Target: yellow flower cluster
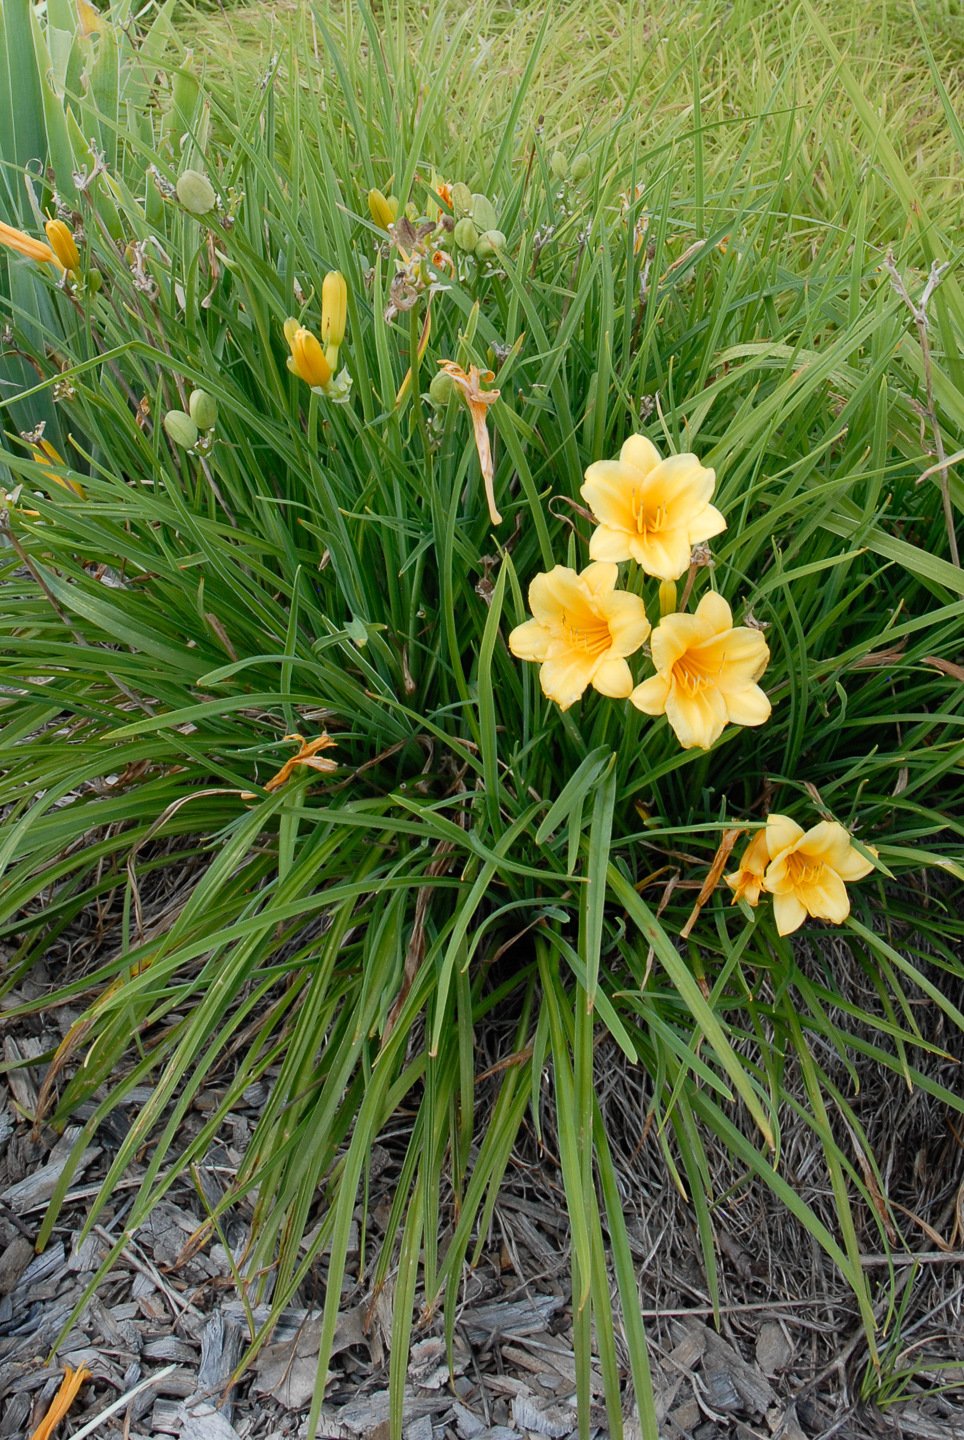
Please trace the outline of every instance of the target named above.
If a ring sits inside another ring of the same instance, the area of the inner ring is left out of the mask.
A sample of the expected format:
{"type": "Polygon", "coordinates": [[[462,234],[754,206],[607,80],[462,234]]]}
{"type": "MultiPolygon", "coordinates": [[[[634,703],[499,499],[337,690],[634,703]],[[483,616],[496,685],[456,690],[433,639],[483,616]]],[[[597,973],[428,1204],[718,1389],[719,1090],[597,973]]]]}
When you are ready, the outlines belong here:
{"type": "Polygon", "coordinates": [[[542,691],[565,710],[591,686],[606,696],[629,699],[642,713],[666,716],[683,748],[710,748],[729,723],[756,727],[768,720],[771,704],[757,683],[769,660],[769,650],[760,631],[735,625],[729,605],[714,591],[704,595],[693,614],[666,613],[649,638],[656,675],[634,686],[627,661],[651,635],[643,599],[616,588],[619,562],[634,560],[646,574],[661,580],[661,602],[672,594],[672,584],[689,568],[693,548],[727,528],[723,516],[711,503],[716,475],[689,453],[662,458],[650,440],[635,434],[622,447],[619,458],[589,465],[581,492],[597,523],[588,547],[592,562],[581,574],[561,565],[534,578],[528,595],[533,619],[513,629],[508,646],[517,658],[539,662],[542,691]]]}
{"type": "Polygon", "coordinates": [[[845,883],[862,879],[875,868],[854,846],[846,829],[835,821],[822,821],[806,832],[790,817],[774,813],[769,815],[765,829],[758,830],[742,855],[737,871],[723,877],[734,893],[734,903],[742,899],[755,908],[764,892],[772,895],[777,929],[782,936],[796,931],[809,916],[841,925],[850,913],[850,902],[845,883]]]}

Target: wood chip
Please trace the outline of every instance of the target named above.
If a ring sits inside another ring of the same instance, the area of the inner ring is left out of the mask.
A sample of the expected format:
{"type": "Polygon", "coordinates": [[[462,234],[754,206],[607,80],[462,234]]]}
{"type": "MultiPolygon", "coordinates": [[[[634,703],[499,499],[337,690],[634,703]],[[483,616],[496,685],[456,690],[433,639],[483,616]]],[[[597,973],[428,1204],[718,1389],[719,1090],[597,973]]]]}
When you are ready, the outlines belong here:
{"type": "Polygon", "coordinates": [[[180,1431],[181,1440],[239,1440],[238,1434],[234,1427],[224,1415],[212,1406],[200,1405],[188,1406],[183,1404],[179,1407],[180,1431]]]}
{"type": "Polygon", "coordinates": [[[540,1405],[532,1395],[517,1394],[513,1399],[511,1414],[514,1425],[520,1430],[533,1431],[552,1440],[560,1440],[578,1430],[578,1417],[572,1408],[556,1405],[540,1405]]]}

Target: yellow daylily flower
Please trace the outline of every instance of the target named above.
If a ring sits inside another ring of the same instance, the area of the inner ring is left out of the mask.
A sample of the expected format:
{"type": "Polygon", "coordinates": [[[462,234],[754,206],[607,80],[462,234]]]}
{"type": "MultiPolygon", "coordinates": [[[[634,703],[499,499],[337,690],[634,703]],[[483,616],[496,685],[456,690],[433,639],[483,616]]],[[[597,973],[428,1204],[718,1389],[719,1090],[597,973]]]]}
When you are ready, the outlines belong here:
{"type": "Polygon", "coordinates": [[[74,272],[80,269],[80,255],[73,235],[66,223],[58,219],[46,221],[45,230],[48,242],[57,260],[64,270],[74,272]]]}
{"type": "Polygon", "coordinates": [[[733,903],[743,900],[754,908],[758,903],[763,885],[763,877],[770,859],[766,828],[760,828],[753,836],[743,853],[736,871],[724,876],[725,882],[733,891],[733,903]]]}
{"type": "Polygon", "coordinates": [[[291,352],[287,362],[288,369],[315,390],[324,390],[332,379],[332,371],[318,337],[290,316],[284,323],[284,333],[291,352]]]}
{"type": "Polygon", "coordinates": [[[517,658],[541,663],[540,682],[545,695],[566,711],[590,685],[607,697],[626,698],[634,684],[626,658],[636,652],[649,635],[650,626],[642,599],[628,592],[615,590],[618,571],[616,564],[592,563],[579,573],[561,565],[534,577],[529,589],[529,605],[534,618],[514,628],[509,636],[509,649],[517,658]]]}
{"type": "Polygon", "coordinates": [[[58,258],[51,246],[35,239],[24,232],[0,221],[0,244],[39,263],[59,264],[58,258]]]}
{"type": "Polygon", "coordinates": [[[657,674],[636,687],[628,698],[640,711],[652,715],[665,714],[683,749],[711,747],[728,723],[758,727],[768,719],[771,709],[769,700],[756,683],[769,662],[769,649],[761,632],[747,627],[733,627],[731,608],[720,595],[708,591],[692,615],[678,613],[665,616],[652,634],[651,651],[657,674]]]}
{"type": "Polygon", "coordinates": [[[327,272],[322,285],[322,304],[321,337],[326,350],[329,363],[332,369],[336,367],[338,350],[344,339],[347,320],[347,285],[343,274],[338,271],[327,272]]]}
{"type": "Polygon", "coordinates": [[[785,935],[793,932],[810,916],[841,925],[850,913],[850,902],[845,883],[862,879],[874,869],[873,865],[856,850],[846,829],[837,822],[822,821],[806,832],[791,818],[778,814],[768,816],[766,835],[770,862],[763,878],[763,888],[774,897],[774,913],[779,933],[785,935]]]}
{"type": "Polygon", "coordinates": [[[618,460],[601,460],[588,466],[581,492],[598,523],[590,542],[590,557],[595,560],[614,562],[635,559],[646,573],[663,580],[676,580],[688,569],[692,547],[722,532],[727,527],[723,515],[709,503],[715,484],[715,471],[702,466],[696,456],[688,453],[661,458],[655,446],[642,435],[633,435],[623,444],[618,460]]]}

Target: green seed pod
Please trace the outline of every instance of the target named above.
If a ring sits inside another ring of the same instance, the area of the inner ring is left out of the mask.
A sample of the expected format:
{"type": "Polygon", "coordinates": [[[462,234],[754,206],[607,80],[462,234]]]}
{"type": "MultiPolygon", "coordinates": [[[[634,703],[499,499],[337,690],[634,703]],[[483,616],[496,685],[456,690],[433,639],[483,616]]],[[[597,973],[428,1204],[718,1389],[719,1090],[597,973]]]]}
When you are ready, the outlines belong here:
{"type": "Polygon", "coordinates": [[[197,425],[188,413],[180,410],[171,410],[164,415],[163,426],[170,440],[175,444],[184,449],[192,449],[197,443],[199,434],[197,425]]]}
{"type": "Polygon", "coordinates": [[[465,216],[456,223],[453,237],[457,246],[468,253],[474,252],[479,240],[479,233],[475,224],[470,217],[465,216]]]}
{"type": "Polygon", "coordinates": [[[457,218],[470,215],[472,210],[473,197],[469,187],[463,182],[457,182],[451,186],[451,199],[453,211],[457,218]]]}
{"type": "Polygon", "coordinates": [[[432,403],[439,407],[446,405],[455,395],[457,388],[454,381],[450,375],[444,371],[439,371],[433,378],[429,387],[429,395],[432,403]]]}
{"type": "Polygon", "coordinates": [[[481,260],[491,259],[506,248],[506,238],[503,232],[493,228],[486,231],[480,238],[475,251],[476,257],[481,260]]]}
{"type": "Polygon", "coordinates": [[[567,178],[569,171],[568,159],[562,151],[555,151],[550,158],[550,169],[553,176],[561,182],[567,178]]]}
{"type": "Polygon", "coordinates": [[[214,189],[207,177],[197,170],[185,169],[179,177],[176,184],[177,197],[181,205],[190,213],[197,216],[205,215],[215,208],[216,196],[214,189]]]}
{"type": "Polygon", "coordinates": [[[101,272],[96,269],[89,270],[85,277],[86,289],[92,294],[98,294],[102,288],[103,282],[103,276],[101,272]]]}
{"type": "Polygon", "coordinates": [[[211,395],[202,390],[195,390],[190,394],[189,405],[189,413],[191,419],[200,431],[207,431],[213,429],[217,421],[217,402],[211,395]]]}
{"type": "Polygon", "coordinates": [[[592,168],[592,163],[590,155],[586,152],[580,152],[573,158],[571,166],[571,172],[572,178],[576,181],[581,181],[588,177],[592,168]]]}
{"type": "Polygon", "coordinates": [[[485,195],[476,192],[472,197],[472,217],[478,229],[482,232],[496,229],[498,222],[498,217],[493,204],[485,195]]]}

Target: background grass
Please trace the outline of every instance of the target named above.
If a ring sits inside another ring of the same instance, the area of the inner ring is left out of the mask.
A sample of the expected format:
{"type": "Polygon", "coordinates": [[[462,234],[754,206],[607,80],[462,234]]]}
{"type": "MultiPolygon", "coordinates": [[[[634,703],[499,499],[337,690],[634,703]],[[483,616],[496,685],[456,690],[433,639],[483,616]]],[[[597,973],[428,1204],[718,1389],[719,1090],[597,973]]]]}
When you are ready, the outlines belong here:
{"type": "Polygon", "coordinates": [[[846,1095],[829,1082],[820,1054],[871,1050],[899,1083],[929,1085],[952,1110],[964,1106],[918,1071],[920,1002],[938,1005],[959,1048],[960,923],[942,882],[961,873],[961,573],[951,556],[933,453],[919,336],[883,265],[888,251],[916,297],[934,260],[950,264],[929,308],[935,405],[947,453],[964,445],[958,222],[960,56],[951,6],[922,15],[738,5],[717,19],[685,6],[638,18],[622,5],[579,10],[322,7],[251,13],[211,16],[165,31],[140,129],[106,115],[117,163],[75,201],[103,287],[74,299],[36,275],[43,306],[26,315],[8,266],[7,313],[33,374],[6,408],[8,488],[23,484],[5,555],[2,908],[9,988],[97,907],[111,942],[51,999],[87,997],[91,1007],[54,1063],[48,1095],[61,1119],[95,1096],[77,1151],[135,1084],[153,1084],[91,1213],[144,1145],[152,1155],[129,1227],[205,1147],[251,1080],[272,1075],[271,1095],[225,1207],[249,1196],[256,1226],[244,1267],[252,1296],[283,1306],[315,1263],[328,1264],[322,1376],[345,1281],[345,1243],[376,1137],[404,1107],[412,1122],[388,1248],[361,1258],[354,1282],[376,1291],[395,1262],[395,1431],[416,1295],[451,1301],[486,1228],[519,1125],[551,1082],[572,1232],[575,1333],[584,1424],[594,1343],[618,1432],[623,1376],[613,1339],[608,1264],[646,1435],[655,1435],[636,1280],[594,1082],[599,1027],[649,1075],[651,1136],[693,1207],[711,1295],[718,1294],[708,1145],[721,1145],[784,1200],[852,1283],[874,1356],[873,1294],[858,1257],[864,1233],[887,1242],[877,1173],[846,1095]],[[716,469],[728,530],[715,545],[714,586],[768,627],[773,720],[760,732],[729,731],[711,755],[679,751],[665,724],[594,698],[562,717],[503,644],[536,570],[586,560],[587,525],[572,509],[585,467],[641,427],[664,449],[692,449],[716,469]],[[847,941],[880,1000],[873,1043],[848,1033],[848,997],[813,957],[715,895],[688,942],[677,938],[724,830],[773,807],[809,823],[831,814],[879,849],[883,869],[856,890],[847,941]],[[464,271],[434,298],[429,349],[417,354],[424,307],[384,320],[393,260],[367,214],[366,191],[376,184],[425,209],[435,173],[491,195],[509,242],[503,266],[464,271]],[[350,405],[313,398],[285,369],[281,322],[303,302],[316,325],[321,276],[337,266],[348,278],[350,405]],[[464,410],[429,406],[423,393],[440,357],[493,366],[502,397],[490,412],[504,525],[492,535],[464,410]],[[829,1227],[783,1178],[778,1111],[788,1065],[801,1077],[837,1210],[829,1227]],[[262,790],[291,749],[281,737],[328,727],[338,741],[335,781],[262,790]],[[200,383],[220,402],[213,444],[196,456],[170,446],[158,419],[200,383]],[[207,228],[163,195],[186,164],[206,168],[233,223],[207,228]],[[476,1039],[487,1025],[512,1035],[488,1128],[475,1129],[476,1039]],[[44,412],[88,498],[53,485],[16,435],[44,412]],[[208,1124],[185,1149],[179,1119],[214,1074],[223,1082],[208,1124]],[[184,877],[175,916],[152,924],[151,875],[173,869],[184,877]],[[548,164],[553,151],[589,151],[589,177],[561,184],[548,164]],[[459,1203],[440,1212],[443,1172],[459,1203]]]}

